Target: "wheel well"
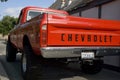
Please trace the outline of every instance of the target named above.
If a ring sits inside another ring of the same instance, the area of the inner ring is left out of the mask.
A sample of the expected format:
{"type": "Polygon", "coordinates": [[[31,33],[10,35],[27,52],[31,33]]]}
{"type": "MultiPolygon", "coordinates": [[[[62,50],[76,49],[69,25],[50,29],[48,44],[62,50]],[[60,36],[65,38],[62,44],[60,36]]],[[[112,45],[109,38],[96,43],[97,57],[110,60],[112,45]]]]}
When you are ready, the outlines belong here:
{"type": "Polygon", "coordinates": [[[30,42],[28,36],[25,35],[23,38],[23,48],[25,45],[30,46],[30,42]]]}
{"type": "Polygon", "coordinates": [[[8,35],[8,41],[10,41],[10,35],[8,35]]]}

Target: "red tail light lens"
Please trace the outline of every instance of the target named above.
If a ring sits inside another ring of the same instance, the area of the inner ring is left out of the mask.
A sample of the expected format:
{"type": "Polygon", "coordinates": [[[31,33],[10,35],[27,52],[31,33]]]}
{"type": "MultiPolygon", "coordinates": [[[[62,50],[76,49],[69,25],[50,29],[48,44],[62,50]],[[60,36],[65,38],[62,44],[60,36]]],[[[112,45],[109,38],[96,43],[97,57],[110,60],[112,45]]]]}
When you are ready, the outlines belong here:
{"type": "Polygon", "coordinates": [[[45,47],[47,46],[47,25],[43,25],[42,28],[41,39],[41,43],[42,45],[40,46],[45,47]]]}

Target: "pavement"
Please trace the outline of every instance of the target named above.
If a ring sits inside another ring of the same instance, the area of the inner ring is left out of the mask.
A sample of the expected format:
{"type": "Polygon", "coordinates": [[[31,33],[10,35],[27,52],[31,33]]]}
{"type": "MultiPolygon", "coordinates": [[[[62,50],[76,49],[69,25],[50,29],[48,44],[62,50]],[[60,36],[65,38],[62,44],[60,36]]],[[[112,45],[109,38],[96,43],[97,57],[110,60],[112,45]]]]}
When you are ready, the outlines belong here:
{"type": "Polygon", "coordinates": [[[0,80],[9,80],[8,76],[1,62],[0,63],[0,80]]]}
{"type": "MultiPolygon", "coordinates": [[[[1,61],[1,58],[0,61],[0,80],[9,80],[8,76],[3,65],[1,61]]],[[[0,50],[0,55],[2,55],[1,52],[2,54],[4,50],[0,50]]],[[[4,40],[0,40],[0,44],[1,42],[2,41],[4,40]]],[[[0,46],[4,46],[1,44],[0,46]]],[[[0,48],[1,48],[2,47],[0,47],[0,48]]]]}

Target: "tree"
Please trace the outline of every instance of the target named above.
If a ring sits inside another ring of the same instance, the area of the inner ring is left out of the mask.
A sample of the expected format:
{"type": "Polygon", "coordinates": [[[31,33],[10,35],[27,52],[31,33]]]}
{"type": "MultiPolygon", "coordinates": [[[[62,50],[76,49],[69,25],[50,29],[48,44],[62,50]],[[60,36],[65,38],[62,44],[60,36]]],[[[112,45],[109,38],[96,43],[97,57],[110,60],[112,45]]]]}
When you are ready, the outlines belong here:
{"type": "Polygon", "coordinates": [[[0,33],[2,33],[3,29],[2,31],[3,27],[2,29],[3,26],[1,20],[0,23],[0,33]]]}
{"type": "Polygon", "coordinates": [[[5,2],[9,0],[7,0],[0,0],[0,2],[5,2]]]}
{"type": "Polygon", "coordinates": [[[0,22],[0,33],[4,34],[3,35],[3,36],[9,33],[9,32],[14,26],[17,22],[17,18],[12,17],[8,16],[4,16],[2,20],[0,22]]]}

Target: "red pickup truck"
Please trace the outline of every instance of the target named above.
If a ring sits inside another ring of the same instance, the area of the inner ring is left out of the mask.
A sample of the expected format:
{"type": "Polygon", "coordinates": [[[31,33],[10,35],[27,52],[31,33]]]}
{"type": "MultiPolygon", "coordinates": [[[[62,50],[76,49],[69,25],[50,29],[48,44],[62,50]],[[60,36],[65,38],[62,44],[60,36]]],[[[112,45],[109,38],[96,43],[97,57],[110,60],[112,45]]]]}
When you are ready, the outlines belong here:
{"type": "Polygon", "coordinates": [[[80,17],[70,16],[67,12],[59,10],[55,10],[43,8],[35,7],[25,7],[23,10],[22,8],[17,25],[11,31],[9,34],[8,39],[6,50],[6,57],[7,61],[12,62],[10,61],[15,61],[17,52],[21,52],[22,53],[21,64],[23,75],[26,75],[34,73],[33,67],[40,63],[39,62],[45,60],[43,59],[48,59],[50,60],[55,59],[55,60],[69,63],[70,62],[80,62],[82,71],[86,73],[98,73],[102,68],[103,61],[101,57],[115,55],[119,55],[120,53],[120,21],[103,20],[97,19],[84,18],[80,17]]]}

